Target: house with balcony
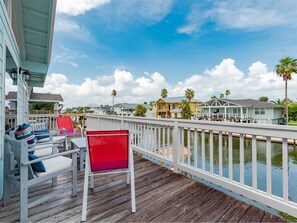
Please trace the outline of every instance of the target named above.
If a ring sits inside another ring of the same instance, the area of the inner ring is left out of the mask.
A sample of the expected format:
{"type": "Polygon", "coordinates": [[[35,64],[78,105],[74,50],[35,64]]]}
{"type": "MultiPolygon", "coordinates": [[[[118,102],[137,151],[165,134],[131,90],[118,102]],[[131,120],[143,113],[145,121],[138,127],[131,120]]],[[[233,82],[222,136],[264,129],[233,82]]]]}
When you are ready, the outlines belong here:
{"type": "MultiPolygon", "coordinates": [[[[156,118],[181,118],[182,116],[182,112],[180,108],[179,107],[180,102],[184,100],[188,101],[188,100],[185,96],[182,96],[178,97],[173,97],[161,98],[156,101],[154,106],[154,110],[153,112],[156,118]]],[[[203,102],[201,102],[195,99],[192,99],[190,102],[190,108],[193,114],[195,114],[197,109],[197,106],[203,102]]]]}
{"type": "MultiPolygon", "coordinates": [[[[116,114],[124,116],[133,116],[134,113],[138,104],[128,103],[117,103],[119,104],[115,104],[113,108],[114,108],[114,112],[116,112],[116,114]]],[[[145,116],[148,117],[152,117],[152,106],[151,106],[148,104],[142,104],[146,109],[147,110],[145,116]]]]}
{"type": "MultiPolygon", "coordinates": [[[[37,93],[33,92],[33,87],[31,91],[30,90],[29,96],[28,103],[34,103],[44,105],[44,104],[48,104],[50,108],[42,108],[37,110],[31,109],[29,109],[29,113],[32,114],[57,114],[61,104],[65,101],[64,100],[61,94],[41,93],[37,93]]],[[[5,98],[8,102],[9,110],[9,114],[16,114],[17,112],[17,92],[14,92],[10,91],[5,97],[5,98]]]]}
{"type": "Polygon", "coordinates": [[[268,102],[263,102],[258,100],[252,99],[219,99],[217,98],[212,100],[208,101],[197,106],[198,109],[202,109],[202,112],[197,112],[196,117],[199,120],[222,121],[236,122],[247,123],[270,124],[284,124],[284,107],[279,105],[268,102]]]}

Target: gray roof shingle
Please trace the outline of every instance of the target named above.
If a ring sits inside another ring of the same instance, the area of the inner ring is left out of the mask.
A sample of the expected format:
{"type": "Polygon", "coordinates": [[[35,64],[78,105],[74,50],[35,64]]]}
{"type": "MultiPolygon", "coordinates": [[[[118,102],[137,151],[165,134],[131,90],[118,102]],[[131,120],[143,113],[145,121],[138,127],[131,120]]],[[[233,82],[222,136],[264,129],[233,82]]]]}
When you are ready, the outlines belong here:
{"type": "Polygon", "coordinates": [[[272,102],[265,102],[253,99],[215,99],[208,101],[204,103],[200,106],[197,107],[203,107],[205,103],[206,104],[212,104],[212,103],[214,100],[231,103],[236,105],[246,107],[263,108],[283,108],[283,106],[271,103],[272,102]]]}
{"type": "MultiPolygon", "coordinates": [[[[188,99],[184,96],[180,96],[178,97],[174,97],[160,98],[159,101],[160,99],[167,103],[179,103],[183,100],[187,100],[188,102],[188,99]]],[[[201,102],[198,100],[193,98],[191,101],[192,102],[201,102]]]]}
{"type": "Polygon", "coordinates": [[[266,108],[278,108],[278,107],[282,108],[284,106],[282,106],[268,102],[265,102],[253,99],[225,99],[223,100],[232,103],[234,103],[242,106],[249,107],[266,108]]]}
{"type": "MultiPolygon", "coordinates": [[[[126,108],[127,109],[135,109],[138,104],[139,106],[139,104],[125,103],[117,103],[119,104],[115,104],[114,107],[118,107],[122,106],[126,108]]],[[[147,109],[152,109],[152,107],[148,104],[141,104],[142,105],[147,109]]]]}
{"type": "MultiPolygon", "coordinates": [[[[32,92],[30,96],[29,101],[37,101],[54,102],[64,102],[63,98],[60,94],[42,93],[36,93],[32,92]]],[[[7,96],[6,94],[6,100],[17,100],[17,92],[9,92],[7,96]]]]}

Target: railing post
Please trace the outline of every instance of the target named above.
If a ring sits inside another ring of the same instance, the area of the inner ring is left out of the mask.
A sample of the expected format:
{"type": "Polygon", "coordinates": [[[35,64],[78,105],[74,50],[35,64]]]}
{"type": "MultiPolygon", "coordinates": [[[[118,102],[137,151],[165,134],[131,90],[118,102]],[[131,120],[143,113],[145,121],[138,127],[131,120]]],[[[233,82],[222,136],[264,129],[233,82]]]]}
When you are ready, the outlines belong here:
{"type": "Polygon", "coordinates": [[[177,173],[179,172],[178,165],[180,154],[180,135],[179,131],[178,124],[177,120],[174,121],[173,135],[172,140],[173,138],[173,161],[174,163],[173,170],[176,174],[177,173]]]}
{"type": "Polygon", "coordinates": [[[124,119],[122,114],[121,116],[121,130],[125,129],[124,128],[124,119]]]}

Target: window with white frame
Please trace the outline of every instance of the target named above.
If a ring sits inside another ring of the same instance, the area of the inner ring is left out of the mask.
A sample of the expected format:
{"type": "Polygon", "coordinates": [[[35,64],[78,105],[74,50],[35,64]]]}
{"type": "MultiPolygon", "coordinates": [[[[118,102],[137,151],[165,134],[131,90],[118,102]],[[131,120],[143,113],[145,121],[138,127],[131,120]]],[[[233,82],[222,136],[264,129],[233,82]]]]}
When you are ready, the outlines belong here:
{"type": "Polygon", "coordinates": [[[233,108],[233,114],[238,115],[240,114],[240,108],[233,108]]]}
{"type": "Polygon", "coordinates": [[[265,115],[265,108],[255,108],[255,115],[265,115]]]}

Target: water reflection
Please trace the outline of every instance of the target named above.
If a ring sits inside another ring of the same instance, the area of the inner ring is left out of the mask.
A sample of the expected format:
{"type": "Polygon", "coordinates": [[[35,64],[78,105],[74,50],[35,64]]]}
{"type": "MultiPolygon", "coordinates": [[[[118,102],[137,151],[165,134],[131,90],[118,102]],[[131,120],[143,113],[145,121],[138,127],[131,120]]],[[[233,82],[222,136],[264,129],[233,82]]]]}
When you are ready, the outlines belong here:
{"type": "MultiPolygon", "coordinates": [[[[282,144],[271,142],[272,187],[272,194],[282,197],[282,144]]],[[[288,164],[289,184],[289,199],[297,203],[297,148],[293,145],[288,145],[288,152],[289,160],[288,164]]],[[[266,191],[266,141],[257,141],[257,186],[259,190],[266,191]]],[[[244,139],[244,180],[246,185],[252,186],[252,139],[244,139]]],[[[233,149],[233,179],[239,182],[240,174],[240,139],[237,137],[233,137],[232,147],[233,149]]],[[[223,176],[228,178],[229,174],[228,167],[229,167],[228,156],[228,136],[222,136],[222,150],[223,176]]],[[[219,166],[219,136],[214,133],[213,142],[213,155],[214,173],[219,174],[218,164],[219,166]]],[[[205,148],[205,155],[206,159],[205,166],[206,170],[210,172],[210,167],[209,138],[209,134],[205,134],[205,139],[206,143],[205,148]]],[[[201,155],[201,134],[198,134],[197,148],[198,158],[198,162],[197,164],[198,168],[202,168],[201,155]]],[[[190,135],[191,163],[194,167],[194,134],[192,131],[190,135]]],[[[184,136],[184,145],[188,147],[187,137],[189,133],[185,131],[184,136]]],[[[185,163],[187,163],[187,159],[185,159],[185,163]]]]}

